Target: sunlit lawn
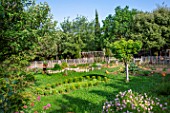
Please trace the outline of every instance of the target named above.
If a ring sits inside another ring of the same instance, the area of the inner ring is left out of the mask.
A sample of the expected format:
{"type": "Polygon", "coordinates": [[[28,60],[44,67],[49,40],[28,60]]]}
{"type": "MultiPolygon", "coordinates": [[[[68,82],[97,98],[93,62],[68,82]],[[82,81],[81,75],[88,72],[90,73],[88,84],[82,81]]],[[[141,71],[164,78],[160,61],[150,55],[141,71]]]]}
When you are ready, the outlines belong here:
{"type": "MultiPolygon", "coordinates": [[[[154,74],[153,76],[130,76],[130,82],[128,83],[125,82],[125,74],[120,73],[115,75],[113,74],[105,74],[106,69],[102,69],[100,70],[96,70],[89,72],[80,72],[82,73],[74,72],[68,72],[68,76],[64,76],[61,74],[44,75],[38,74],[40,75],[35,75],[37,81],[33,87],[37,87],[44,86],[47,84],[50,84],[54,82],[62,82],[66,79],[81,76],[87,75],[94,74],[106,75],[110,80],[107,82],[102,82],[96,86],[94,86],[86,88],[82,88],[72,91],[68,93],[58,94],[46,96],[41,96],[41,100],[40,102],[36,102],[35,106],[35,110],[40,110],[44,107],[43,106],[49,103],[51,104],[51,108],[47,111],[53,113],[65,113],[69,112],[80,113],[101,113],[103,104],[106,100],[113,100],[115,96],[118,92],[123,91],[130,89],[135,92],[142,93],[146,93],[149,95],[160,97],[162,101],[167,101],[170,105],[170,96],[168,95],[164,95],[162,96],[157,94],[156,90],[158,84],[162,83],[163,81],[162,77],[158,74],[154,74]]],[[[170,79],[170,75],[167,75],[164,79],[164,81],[169,81],[170,79]]],[[[106,70],[111,71],[109,72],[114,71],[118,69],[119,68],[115,68],[111,69],[111,68],[106,70]]]]}

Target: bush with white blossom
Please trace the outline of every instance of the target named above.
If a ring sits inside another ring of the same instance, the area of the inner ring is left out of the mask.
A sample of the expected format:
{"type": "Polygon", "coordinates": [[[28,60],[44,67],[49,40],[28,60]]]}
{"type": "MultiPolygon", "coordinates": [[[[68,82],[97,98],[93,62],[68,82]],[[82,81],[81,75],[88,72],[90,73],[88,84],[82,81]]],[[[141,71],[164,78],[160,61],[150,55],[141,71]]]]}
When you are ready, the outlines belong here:
{"type": "Polygon", "coordinates": [[[130,90],[122,92],[119,92],[119,93],[113,101],[108,101],[104,103],[103,109],[103,113],[115,113],[119,112],[124,113],[159,113],[157,112],[166,113],[167,111],[167,103],[162,103],[161,104],[160,99],[152,97],[147,96],[147,95],[145,92],[143,95],[135,92],[132,92],[131,88],[130,90]]]}

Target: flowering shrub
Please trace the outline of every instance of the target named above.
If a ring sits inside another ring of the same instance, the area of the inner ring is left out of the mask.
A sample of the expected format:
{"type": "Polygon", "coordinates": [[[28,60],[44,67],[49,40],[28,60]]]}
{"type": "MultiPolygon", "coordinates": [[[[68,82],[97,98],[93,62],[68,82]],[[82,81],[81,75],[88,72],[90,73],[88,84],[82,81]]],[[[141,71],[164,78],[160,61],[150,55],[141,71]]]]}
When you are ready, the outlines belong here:
{"type": "MultiPolygon", "coordinates": [[[[46,113],[46,110],[50,108],[51,106],[51,104],[48,104],[44,106],[43,107],[41,111],[36,111],[32,108],[34,108],[34,102],[31,102],[30,105],[24,105],[22,110],[20,110],[14,113],[46,113]]],[[[36,101],[39,101],[40,103],[41,98],[42,97],[38,96],[36,101]]]]}
{"type": "Polygon", "coordinates": [[[145,92],[144,95],[139,94],[135,92],[132,92],[131,88],[130,90],[123,92],[119,92],[119,93],[113,101],[105,102],[103,108],[103,113],[112,113],[117,112],[128,113],[132,112],[130,113],[155,113],[153,112],[159,113],[157,112],[166,113],[167,111],[167,103],[162,104],[158,98],[150,97],[147,96],[145,92]]]}

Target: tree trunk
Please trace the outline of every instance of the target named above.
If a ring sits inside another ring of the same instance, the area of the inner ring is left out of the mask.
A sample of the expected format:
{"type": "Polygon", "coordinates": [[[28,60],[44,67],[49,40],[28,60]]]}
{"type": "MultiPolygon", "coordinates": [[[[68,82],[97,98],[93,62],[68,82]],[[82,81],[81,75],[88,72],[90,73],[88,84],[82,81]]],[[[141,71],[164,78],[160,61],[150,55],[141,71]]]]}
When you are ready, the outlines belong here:
{"type": "Polygon", "coordinates": [[[128,63],[126,63],[126,82],[129,82],[129,74],[128,63]]]}

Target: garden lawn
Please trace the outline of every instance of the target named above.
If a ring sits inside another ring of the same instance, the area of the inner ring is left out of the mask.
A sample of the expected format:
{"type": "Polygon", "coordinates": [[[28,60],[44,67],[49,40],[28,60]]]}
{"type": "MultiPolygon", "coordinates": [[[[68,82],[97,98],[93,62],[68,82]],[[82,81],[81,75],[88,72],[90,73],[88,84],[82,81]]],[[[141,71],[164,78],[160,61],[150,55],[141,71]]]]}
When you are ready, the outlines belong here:
{"type": "MultiPolygon", "coordinates": [[[[83,76],[85,75],[98,74],[107,76],[110,79],[106,82],[101,82],[96,86],[91,86],[86,88],[82,88],[82,87],[73,91],[61,94],[54,94],[45,96],[41,96],[41,101],[35,103],[34,110],[38,110],[38,111],[42,110],[44,105],[51,104],[51,108],[47,110],[47,112],[52,113],[65,113],[69,112],[80,113],[101,113],[103,104],[106,100],[114,100],[115,95],[119,93],[117,92],[124,91],[130,89],[134,92],[142,93],[146,93],[150,96],[155,96],[161,99],[161,101],[170,103],[170,95],[165,94],[158,94],[158,86],[164,82],[166,82],[170,80],[170,75],[167,75],[163,80],[160,74],[154,74],[151,76],[130,76],[130,82],[128,83],[125,82],[125,74],[121,73],[114,75],[116,74],[107,74],[105,73],[106,69],[100,69],[102,70],[96,70],[89,72],[74,72],[70,71],[68,72],[68,76],[64,76],[61,74],[43,75],[41,74],[35,75],[36,80],[35,85],[32,86],[32,88],[35,88],[43,86],[56,82],[62,82],[66,79],[83,76]]],[[[113,72],[119,69],[117,68],[119,67],[111,69],[107,69],[109,72],[113,72]]],[[[32,91],[29,88],[28,91],[32,91]]],[[[33,95],[35,96],[33,97],[38,96],[33,94],[33,95]]]]}

